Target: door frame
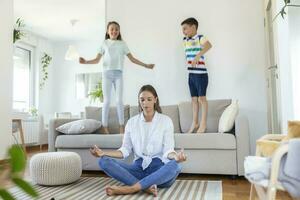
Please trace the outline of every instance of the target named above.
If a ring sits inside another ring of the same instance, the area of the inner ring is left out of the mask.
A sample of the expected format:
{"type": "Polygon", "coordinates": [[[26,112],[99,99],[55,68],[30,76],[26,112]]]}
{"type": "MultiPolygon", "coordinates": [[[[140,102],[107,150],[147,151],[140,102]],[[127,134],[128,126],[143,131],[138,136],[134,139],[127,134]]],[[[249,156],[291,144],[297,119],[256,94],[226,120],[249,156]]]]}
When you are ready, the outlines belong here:
{"type": "Polygon", "coordinates": [[[276,0],[265,0],[264,5],[264,30],[265,34],[266,52],[266,59],[265,76],[267,84],[266,87],[267,91],[268,117],[268,129],[269,133],[277,134],[281,133],[281,112],[280,105],[281,100],[280,95],[280,82],[279,69],[277,65],[278,61],[278,49],[275,41],[276,33],[276,26],[272,19],[276,10],[276,0]],[[270,70],[275,70],[274,76],[276,76],[275,81],[275,90],[276,94],[274,95],[272,91],[272,82],[270,78],[272,75],[270,70]],[[270,32],[272,31],[272,38],[270,38],[270,32]],[[273,48],[273,50],[270,49],[273,48]],[[275,100],[274,98],[275,95],[275,100]]]}

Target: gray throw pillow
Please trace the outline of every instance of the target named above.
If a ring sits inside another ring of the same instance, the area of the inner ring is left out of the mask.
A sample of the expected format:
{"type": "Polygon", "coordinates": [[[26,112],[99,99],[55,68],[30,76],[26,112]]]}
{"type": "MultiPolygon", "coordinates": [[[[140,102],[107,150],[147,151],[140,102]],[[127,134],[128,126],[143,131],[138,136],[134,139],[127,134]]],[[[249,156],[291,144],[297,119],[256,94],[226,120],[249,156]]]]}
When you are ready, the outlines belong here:
{"type": "Polygon", "coordinates": [[[95,131],[101,127],[101,122],[93,119],[85,119],[81,120],[78,120],[67,123],[60,126],[56,128],[56,130],[62,133],[67,134],[78,134],[91,133],[95,131]]]}

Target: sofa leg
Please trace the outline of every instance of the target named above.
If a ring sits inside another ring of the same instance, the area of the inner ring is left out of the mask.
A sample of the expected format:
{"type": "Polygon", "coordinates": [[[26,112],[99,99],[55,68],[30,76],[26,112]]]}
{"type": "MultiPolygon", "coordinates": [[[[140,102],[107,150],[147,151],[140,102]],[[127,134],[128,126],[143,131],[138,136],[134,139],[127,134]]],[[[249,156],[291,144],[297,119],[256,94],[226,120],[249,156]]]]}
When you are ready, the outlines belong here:
{"type": "Polygon", "coordinates": [[[231,175],[228,177],[232,180],[236,180],[238,177],[238,175],[231,175]]]}

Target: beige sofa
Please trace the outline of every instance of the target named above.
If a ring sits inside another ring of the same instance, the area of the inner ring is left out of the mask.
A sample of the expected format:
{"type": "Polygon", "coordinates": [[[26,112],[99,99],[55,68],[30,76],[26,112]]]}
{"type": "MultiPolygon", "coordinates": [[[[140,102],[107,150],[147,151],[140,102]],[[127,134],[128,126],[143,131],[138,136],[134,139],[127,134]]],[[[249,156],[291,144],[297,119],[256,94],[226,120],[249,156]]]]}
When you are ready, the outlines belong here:
{"type": "MultiPolygon", "coordinates": [[[[243,166],[244,158],[249,155],[249,134],[248,121],[245,117],[238,115],[235,121],[235,125],[233,129],[230,133],[218,133],[218,125],[220,117],[224,110],[231,102],[231,100],[211,100],[208,102],[209,108],[207,126],[207,133],[203,134],[190,134],[186,133],[191,125],[192,119],[192,107],[190,102],[184,102],[177,105],[162,106],[163,113],[171,117],[174,125],[175,147],[177,149],[184,148],[188,159],[183,165],[183,173],[209,174],[244,175],[243,166]]],[[[100,170],[96,158],[92,157],[89,152],[89,148],[95,144],[104,149],[116,149],[120,147],[122,142],[122,134],[116,134],[104,135],[97,132],[93,134],[69,135],[62,134],[55,130],[57,127],[65,123],[76,119],[51,119],[49,126],[49,151],[70,151],[78,153],[82,157],[83,170],[100,170]]],[[[109,116],[109,128],[111,133],[117,133],[119,128],[117,116],[115,108],[111,108],[109,116]]],[[[101,108],[95,107],[86,107],[86,118],[101,120],[101,108]]],[[[125,123],[131,117],[139,113],[137,106],[125,106],[124,110],[125,116],[125,123]]]]}

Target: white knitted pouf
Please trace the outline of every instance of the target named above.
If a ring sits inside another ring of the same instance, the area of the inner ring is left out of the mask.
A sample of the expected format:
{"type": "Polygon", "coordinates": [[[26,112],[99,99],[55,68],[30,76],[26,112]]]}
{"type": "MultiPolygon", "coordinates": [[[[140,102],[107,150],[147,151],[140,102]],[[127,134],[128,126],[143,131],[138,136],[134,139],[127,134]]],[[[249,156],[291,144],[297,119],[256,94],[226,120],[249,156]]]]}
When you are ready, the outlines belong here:
{"type": "Polygon", "coordinates": [[[71,183],[79,179],[82,173],[82,167],[81,160],[80,156],[76,153],[72,152],[49,152],[47,153],[40,153],[33,156],[30,161],[30,173],[32,180],[38,184],[43,185],[61,185],[71,183]]]}

